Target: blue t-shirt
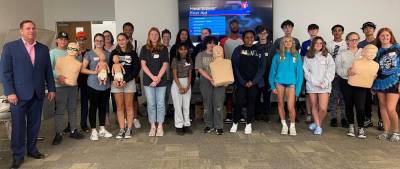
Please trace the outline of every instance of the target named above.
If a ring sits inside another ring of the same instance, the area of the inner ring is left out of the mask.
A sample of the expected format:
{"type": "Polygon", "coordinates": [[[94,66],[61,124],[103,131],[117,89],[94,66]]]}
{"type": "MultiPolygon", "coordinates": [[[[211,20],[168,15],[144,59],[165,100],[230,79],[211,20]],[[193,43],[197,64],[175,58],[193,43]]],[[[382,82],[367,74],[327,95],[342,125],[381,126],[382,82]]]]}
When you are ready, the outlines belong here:
{"type": "Polygon", "coordinates": [[[302,57],[306,56],[307,53],[312,42],[311,40],[306,40],[308,41],[304,41],[301,46],[301,49],[300,54],[302,57]]]}
{"type": "MultiPolygon", "coordinates": [[[[103,91],[109,88],[110,88],[111,84],[110,83],[110,77],[107,78],[107,80],[106,85],[100,85],[98,80],[97,75],[90,74],[89,76],[88,74],[87,85],[90,87],[96,90],[103,91]]],[[[92,50],[85,53],[84,59],[88,60],[89,63],[88,68],[90,70],[95,70],[97,65],[99,61],[99,57],[97,56],[93,50],[92,50]]],[[[111,52],[105,51],[106,61],[109,61],[110,53],[111,52]]]]}
{"type": "Polygon", "coordinates": [[[377,77],[374,82],[372,88],[375,90],[385,90],[390,88],[399,83],[400,71],[400,45],[398,44],[393,44],[391,47],[387,48],[379,48],[376,58],[374,59],[379,65],[379,71],[378,69],[377,77]]]}
{"type": "Polygon", "coordinates": [[[369,42],[365,40],[364,40],[360,42],[359,41],[358,48],[363,48],[367,45],[372,44],[375,42],[373,41],[369,42]]]}

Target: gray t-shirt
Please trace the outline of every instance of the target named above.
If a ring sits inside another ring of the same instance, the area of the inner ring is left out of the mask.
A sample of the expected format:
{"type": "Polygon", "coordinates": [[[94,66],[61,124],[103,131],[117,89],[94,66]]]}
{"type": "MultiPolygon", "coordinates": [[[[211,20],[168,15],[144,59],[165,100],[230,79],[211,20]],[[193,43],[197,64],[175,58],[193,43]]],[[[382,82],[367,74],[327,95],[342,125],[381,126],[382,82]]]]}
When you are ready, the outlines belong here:
{"type": "MultiPolygon", "coordinates": [[[[103,91],[109,88],[110,88],[111,84],[110,83],[110,78],[107,78],[107,82],[106,85],[100,85],[98,80],[97,75],[90,74],[89,76],[88,74],[87,85],[90,87],[96,90],[103,91]]],[[[95,70],[97,65],[99,61],[99,57],[95,54],[93,50],[92,50],[85,53],[84,59],[88,60],[89,64],[88,69],[91,70],[95,70]]],[[[109,61],[110,53],[111,52],[105,51],[106,61],[109,61]]]]}
{"type": "Polygon", "coordinates": [[[181,59],[179,62],[177,58],[173,58],[171,65],[172,70],[173,69],[177,69],[177,77],[180,78],[185,78],[189,76],[189,73],[191,73],[192,66],[192,62],[190,58],[189,57],[189,62],[186,61],[186,59],[181,59]]]}
{"type": "Polygon", "coordinates": [[[195,69],[201,69],[205,71],[211,76],[210,64],[213,60],[213,58],[212,54],[208,54],[206,51],[202,51],[204,52],[201,52],[197,55],[195,63],[195,69]]]}

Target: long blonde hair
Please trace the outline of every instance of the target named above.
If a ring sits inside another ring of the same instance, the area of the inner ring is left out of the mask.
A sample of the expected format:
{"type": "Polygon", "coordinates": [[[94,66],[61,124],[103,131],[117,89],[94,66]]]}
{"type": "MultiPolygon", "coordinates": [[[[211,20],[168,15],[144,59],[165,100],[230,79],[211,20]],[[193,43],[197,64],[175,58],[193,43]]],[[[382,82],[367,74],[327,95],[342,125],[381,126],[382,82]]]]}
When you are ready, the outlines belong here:
{"type": "Polygon", "coordinates": [[[152,26],[148,32],[148,36],[146,44],[146,49],[153,53],[157,53],[161,52],[161,51],[164,47],[164,46],[161,42],[161,38],[160,33],[158,29],[159,28],[153,27],[152,26]],[[157,43],[154,47],[153,44],[151,42],[150,37],[150,33],[153,31],[158,32],[156,33],[160,36],[159,37],[157,41],[157,43]]]}
{"type": "Polygon", "coordinates": [[[280,59],[282,62],[285,58],[285,51],[286,53],[285,44],[285,40],[290,40],[292,43],[292,47],[291,47],[289,52],[291,53],[294,61],[296,61],[296,53],[297,55],[296,45],[294,39],[291,37],[283,37],[280,42],[280,46],[279,51],[280,55],[280,59]]]}

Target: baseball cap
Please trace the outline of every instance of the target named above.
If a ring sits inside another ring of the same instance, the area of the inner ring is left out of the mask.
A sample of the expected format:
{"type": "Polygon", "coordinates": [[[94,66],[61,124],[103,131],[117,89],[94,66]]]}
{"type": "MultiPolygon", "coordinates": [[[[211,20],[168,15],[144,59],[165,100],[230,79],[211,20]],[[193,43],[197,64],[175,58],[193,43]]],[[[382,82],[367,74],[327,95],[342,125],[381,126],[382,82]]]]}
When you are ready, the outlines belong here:
{"type": "Polygon", "coordinates": [[[361,28],[362,30],[366,27],[371,27],[375,29],[376,27],[376,25],[372,22],[365,22],[362,26],[361,28]]]}
{"type": "Polygon", "coordinates": [[[69,40],[69,37],[67,33],[62,31],[57,34],[57,39],[61,38],[65,38],[65,39],[69,40]]]}

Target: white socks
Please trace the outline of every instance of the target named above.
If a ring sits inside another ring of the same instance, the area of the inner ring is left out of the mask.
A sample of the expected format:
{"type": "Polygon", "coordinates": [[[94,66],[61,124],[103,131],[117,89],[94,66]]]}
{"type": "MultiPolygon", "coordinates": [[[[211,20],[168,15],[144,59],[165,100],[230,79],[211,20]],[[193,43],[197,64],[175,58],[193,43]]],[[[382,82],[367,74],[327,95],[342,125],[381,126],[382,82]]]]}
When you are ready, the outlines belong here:
{"type": "Polygon", "coordinates": [[[288,127],[286,121],[287,120],[281,120],[282,127],[286,127],[287,128],[288,127]]]}

